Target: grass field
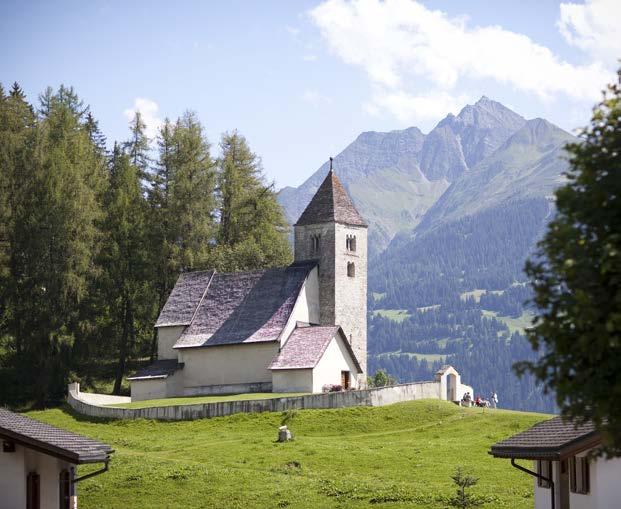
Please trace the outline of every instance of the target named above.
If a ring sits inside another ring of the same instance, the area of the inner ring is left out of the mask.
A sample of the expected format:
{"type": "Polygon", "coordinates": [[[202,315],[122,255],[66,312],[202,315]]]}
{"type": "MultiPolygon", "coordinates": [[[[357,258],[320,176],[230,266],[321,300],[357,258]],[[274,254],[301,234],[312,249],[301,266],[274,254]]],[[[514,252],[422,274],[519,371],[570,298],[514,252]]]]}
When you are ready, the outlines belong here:
{"type": "MultiPolygon", "coordinates": [[[[29,413],[33,417],[105,441],[115,448],[109,472],[78,484],[81,509],[116,508],[221,508],[225,509],[284,508],[443,508],[454,490],[450,477],[458,464],[470,469],[480,480],[471,492],[485,498],[488,508],[533,508],[533,484],[531,478],[511,467],[508,461],[495,459],[487,454],[491,444],[548,417],[536,414],[460,408],[450,403],[428,400],[374,408],[365,407],[334,410],[299,411],[290,424],[296,440],[288,443],[276,443],[277,428],[283,417],[278,413],[240,414],[228,417],[187,422],[121,421],[98,422],[56,409],[29,413]]],[[[80,475],[97,467],[80,468],[80,475]]]]}
{"type": "Polygon", "coordinates": [[[408,310],[400,309],[379,309],[372,312],[376,316],[380,316],[394,321],[399,323],[409,318],[411,315],[408,310]]]}
{"type": "Polygon", "coordinates": [[[500,316],[495,312],[486,310],[482,310],[483,315],[488,317],[492,317],[504,323],[509,329],[511,334],[515,332],[524,333],[524,329],[532,325],[532,321],[533,315],[527,311],[523,312],[521,316],[516,318],[505,316],[500,316]]]}
{"type": "Polygon", "coordinates": [[[241,394],[235,394],[211,396],[182,397],[140,401],[128,403],[108,405],[107,406],[119,408],[142,408],[168,406],[224,402],[226,401],[247,400],[270,399],[298,396],[304,395],[305,393],[245,393],[241,394]]]}

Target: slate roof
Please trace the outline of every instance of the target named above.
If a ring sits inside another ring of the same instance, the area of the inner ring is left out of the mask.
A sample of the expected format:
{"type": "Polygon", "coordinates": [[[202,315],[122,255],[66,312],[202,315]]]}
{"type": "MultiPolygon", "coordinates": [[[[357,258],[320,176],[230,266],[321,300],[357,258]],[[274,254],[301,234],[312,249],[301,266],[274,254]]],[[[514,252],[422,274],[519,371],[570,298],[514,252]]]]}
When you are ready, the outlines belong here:
{"type": "Polygon", "coordinates": [[[600,437],[594,426],[590,423],[576,427],[571,421],[565,420],[561,417],[557,417],[537,424],[528,430],[517,434],[507,439],[492,445],[490,452],[494,457],[532,459],[543,459],[556,460],[563,459],[580,451],[597,445],[601,442],[600,437]]]}
{"type": "Polygon", "coordinates": [[[197,271],[195,272],[182,273],[179,277],[162,310],[154,327],[182,325],[189,325],[193,315],[209,283],[214,271],[197,271]]]}
{"type": "Polygon", "coordinates": [[[269,367],[270,370],[289,369],[311,369],[315,367],[322,357],[329,344],[336,334],[340,334],[359,373],[363,372],[354,353],[342,330],[339,326],[308,326],[306,327],[299,327],[294,330],[278,354],[273,360],[269,367]]]}
{"type": "Polygon", "coordinates": [[[357,226],[362,226],[366,228],[367,224],[358,212],[340,181],[334,171],[330,170],[328,174],[312,199],[297,221],[296,225],[306,225],[330,222],[334,222],[357,226]]]}
{"type": "Polygon", "coordinates": [[[77,464],[103,462],[107,461],[110,453],[114,452],[110,446],[83,436],[41,422],[20,414],[14,413],[6,409],[0,408],[0,437],[5,440],[10,440],[22,445],[65,460],[71,463],[77,464]]]}
{"type": "Polygon", "coordinates": [[[166,378],[174,373],[174,372],[183,368],[185,364],[177,362],[177,359],[163,359],[156,361],[147,367],[140,370],[135,374],[127,379],[130,380],[140,380],[153,379],[166,378]]]}
{"type": "Polygon", "coordinates": [[[315,264],[314,262],[293,264],[287,267],[236,273],[214,273],[190,324],[182,334],[173,348],[203,347],[234,344],[277,341],[288,320],[306,277],[315,264]]]}

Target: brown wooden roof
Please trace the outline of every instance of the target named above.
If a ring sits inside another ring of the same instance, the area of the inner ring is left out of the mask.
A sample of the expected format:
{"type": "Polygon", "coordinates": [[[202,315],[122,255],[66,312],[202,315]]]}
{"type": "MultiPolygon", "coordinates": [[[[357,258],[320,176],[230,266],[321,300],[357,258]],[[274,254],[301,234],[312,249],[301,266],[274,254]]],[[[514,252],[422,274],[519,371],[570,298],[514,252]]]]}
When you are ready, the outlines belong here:
{"type": "Polygon", "coordinates": [[[110,446],[75,433],[58,428],[23,415],[12,412],[6,409],[0,408],[0,438],[12,441],[24,446],[64,460],[74,464],[105,462],[113,451],[110,446]]]}
{"type": "Polygon", "coordinates": [[[492,446],[490,452],[494,457],[525,459],[537,459],[560,460],[584,450],[597,446],[601,443],[601,438],[592,423],[576,426],[571,421],[565,420],[561,417],[557,417],[537,424],[528,430],[517,434],[492,446]]]}
{"type": "Polygon", "coordinates": [[[297,221],[296,226],[333,222],[357,226],[367,227],[367,224],[358,212],[340,181],[333,170],[330,170],[328,174],[310,202],[297,221]]]}

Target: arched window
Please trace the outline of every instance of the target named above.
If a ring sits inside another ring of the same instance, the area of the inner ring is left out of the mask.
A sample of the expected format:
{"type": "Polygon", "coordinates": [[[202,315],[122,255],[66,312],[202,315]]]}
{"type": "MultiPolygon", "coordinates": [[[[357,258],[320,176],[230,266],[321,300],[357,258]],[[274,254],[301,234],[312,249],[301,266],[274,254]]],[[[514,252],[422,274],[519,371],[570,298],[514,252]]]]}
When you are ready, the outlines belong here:
{"type": "Polygon", "coordinates": [[[355,264],[352,262],[348,262],[347,265],[347,273],[348,277],[355,277],[355,264]]]}
{"type": "Polygon", "coordinates": [[[318,254],[320,249],[320,235],[318,234],[316,235],[311,235],[311,253],[314,254],[318,254]]]}
{"type": "Polygon", "coordinates": [[[354,235],[347,235],[346,240],[346,247],[347,251],[355,252],[356,250],[356,236],[354,235]]]}

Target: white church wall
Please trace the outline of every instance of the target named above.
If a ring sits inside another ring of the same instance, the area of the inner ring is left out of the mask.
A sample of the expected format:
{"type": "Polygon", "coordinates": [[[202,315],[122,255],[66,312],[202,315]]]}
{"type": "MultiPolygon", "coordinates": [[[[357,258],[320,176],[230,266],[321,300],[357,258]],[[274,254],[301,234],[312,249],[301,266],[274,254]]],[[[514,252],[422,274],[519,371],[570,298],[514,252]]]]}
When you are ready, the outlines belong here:
{"type": "Polygon", "coordinates": [[[276,341],[267,343],[250,343],[179,350],[179,361],[185,364],[183,369],[184,385],[184,395],[203,394],[225,392],[224,388],[218,391],[218,386],[229,386],[234,391],[238,390],[243,391],[261,389],[260,386],[247,388],[239,387],[235,389],[235,385],[263,384],[266,390],[271,387],[272,379],[272,374],[268,367],[278,351],[279,343],[276,341]],[[207,386],[216,386],[211,389],[207,386]]]}
{"type": "Polygon", "coordinates": [[[317,324],[320,322],[319,309],[319,284],[317,268],[316,267],[309,272],[306,280],[303,285],[287,323],[280,335],[280,342],[283,346],[295,328],[297,322],[317,324]]]}
{"type": "Polygon", "coordinates": [[[158,327],[157,333],[158,335],[158,359],[177,359],[177,351],[172,348],[181,335],[186,326],[171,326],[169,327],[158,327]]]}
{"type": "Polygon", "coordinates": [[[167,397],[167,380],[164,378],[157,378],[159,379],[139,380],[130,381],[131,393],[131,401],[138,401],[154,399],[162,399],[167,397]]]}
{"type": "Polygon", "coordinates": [[[287,370],[272,370],[272,380],[273,392],[278,393],[292,392],[305,393],[309,393],[313,392],[313,374],[311,369],[291,369],[287,370]]]}
{"type": "Polygon", "coordinates": [[[358,387],[357,372],[355,365],[348,354],[347,349],[341,336],[337,333],[329,344],[320,360],[313,370],[313,393],[322,392],[323,386],[327,384],[341,385],[341,371],[349,371],[351,387],[354,389],[358,387]]]}

